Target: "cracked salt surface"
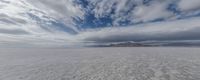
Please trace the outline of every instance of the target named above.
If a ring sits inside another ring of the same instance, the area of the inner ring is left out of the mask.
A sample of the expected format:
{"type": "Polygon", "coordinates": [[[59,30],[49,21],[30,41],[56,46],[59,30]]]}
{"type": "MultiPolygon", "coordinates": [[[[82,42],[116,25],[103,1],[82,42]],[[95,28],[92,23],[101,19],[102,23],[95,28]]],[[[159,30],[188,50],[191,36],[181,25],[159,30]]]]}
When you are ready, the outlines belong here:
{"type": "Polygon", "coordinates": [[[144,48],[90,48],[68,49],[0,49],[0,80],[200,80],[200,48],[187,48],[165,47],[154,47],[144,48]]]}

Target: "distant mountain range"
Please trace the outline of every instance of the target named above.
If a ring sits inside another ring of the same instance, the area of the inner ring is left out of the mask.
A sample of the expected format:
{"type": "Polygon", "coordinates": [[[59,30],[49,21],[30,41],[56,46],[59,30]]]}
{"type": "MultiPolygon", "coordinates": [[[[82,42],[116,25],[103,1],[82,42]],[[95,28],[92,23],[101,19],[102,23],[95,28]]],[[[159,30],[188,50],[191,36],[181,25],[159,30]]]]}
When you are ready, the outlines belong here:
{"type": "Polygon", "coordinates": [[[163,47],[161,46],[166,47],[171,47],[169,46],[174,47],[199,47],[200,46],[200,42],[198,41],[194,42],[186,41],[176,42],[172,42],[168,41],[170,42],[164,41],[162,42],[127,42],[113,43],[101,45],[93,45],[96,47],[163,47]]]}

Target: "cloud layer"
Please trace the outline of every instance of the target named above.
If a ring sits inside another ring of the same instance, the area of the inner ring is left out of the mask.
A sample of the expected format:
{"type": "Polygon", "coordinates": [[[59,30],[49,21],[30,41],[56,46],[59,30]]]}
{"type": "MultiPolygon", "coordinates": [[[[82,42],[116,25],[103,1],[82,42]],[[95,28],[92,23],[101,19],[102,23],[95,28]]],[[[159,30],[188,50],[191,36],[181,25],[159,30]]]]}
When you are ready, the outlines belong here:
{"type": "Polygon", "coordinates": [[[86,40],[84,41],[99,42],[113,42],[132,41],[152,41],[156,40],[160,41],[167,40],[198,40],[200,39],[200,35],[199,29],[200,31],[200,26],[199,21],[200,23],[200,18],[191,18],[189,19],[178,20],[174,21],[160,22],[151,23],[143,24],[132,26],[117,28],[106,28],[96,31],[87,31],[82,33],[78,35],[80,37],[78,38],[83,37],[80,39],[86,40]]]}
{"type": "Polygon", "coordinates": [[[85,43],[99,43],[110,42],[133,41],[146,41],[153,40],[157,41],[170,40],[199,40],[200,38],[199,34],[200,24],[200,1],[198,0],[57,0],[59,1],[51,0],[0,0],[0,44],[4,45],[9,44],[9,46],[30,45],[46,45],[57,46],[82,45],[85,43]]]}

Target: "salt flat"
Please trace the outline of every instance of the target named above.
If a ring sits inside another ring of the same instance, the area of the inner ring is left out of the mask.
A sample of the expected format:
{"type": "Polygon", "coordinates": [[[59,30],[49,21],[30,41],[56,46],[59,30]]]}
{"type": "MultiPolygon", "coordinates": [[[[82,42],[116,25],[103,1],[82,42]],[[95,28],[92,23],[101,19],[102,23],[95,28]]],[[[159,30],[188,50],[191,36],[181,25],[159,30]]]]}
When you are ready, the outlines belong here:
{"type": "Polygon", "coordinates": [[[145,47],[135,48],[137,47],[129,48],[122,48],[88,48],[66,49],[19,49],[9,48],[5,49],[1,48],[0,51],[0,80],[200,80],[200,48],[188,48],[184,47],[180,48],[176,47],[145,47]]]}

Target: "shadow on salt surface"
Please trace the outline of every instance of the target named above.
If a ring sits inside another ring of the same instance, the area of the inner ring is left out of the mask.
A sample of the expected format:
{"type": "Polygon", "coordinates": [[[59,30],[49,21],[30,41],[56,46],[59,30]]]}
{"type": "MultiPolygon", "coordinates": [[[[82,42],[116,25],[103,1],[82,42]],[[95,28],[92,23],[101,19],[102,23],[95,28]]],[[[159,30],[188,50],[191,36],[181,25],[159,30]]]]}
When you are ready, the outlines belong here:
{"type": "Polygon", "coordinates": [[[5,51],[1,50],[0,57],[0,63],[5,65],[0,65],[0,80],[200,80],[200,49],[196,48],[161,48],[158,47],[154,48],[93,48],[71,49],[25,49],[27,50],[19,49],[15,49],[9,50],[9,49],[5,51]]]}

